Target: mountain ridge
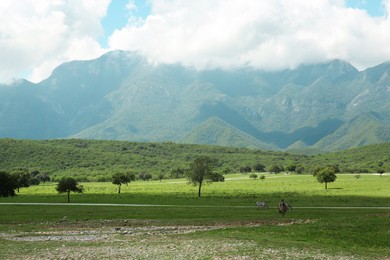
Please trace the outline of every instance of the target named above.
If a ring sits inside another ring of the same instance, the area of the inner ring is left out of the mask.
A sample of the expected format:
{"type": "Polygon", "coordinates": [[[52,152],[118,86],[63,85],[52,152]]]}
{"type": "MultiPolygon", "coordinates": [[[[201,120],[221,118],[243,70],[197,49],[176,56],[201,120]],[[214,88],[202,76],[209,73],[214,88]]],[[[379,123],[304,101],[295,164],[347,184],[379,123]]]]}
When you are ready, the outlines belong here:
{"type": "Polygon", "coordinates": [[[278,150],[300,147],[304,147],[328,151],[354,147],[360,145],[390,141],[387,131],[390,127],[390,63],[384,63],[360,72],[347,62],[335,60],[324,63],[302,65],[296,69],[270,72],[260,71],[253,68],[197,70],[176,64],[151,64],[139,54],[133,52],[113,51],[91,61],[73,61],[62,64],[55,69],[50,77],[37,84],[21,80],[10,86],[0,86],[0,137],[36,139],[67,138],[103,139],[141,141],[205,142],[201,136],[215,135],[218,131],[221,135],[210,139],[208,144],[218,144],[278,150]],[[376,130],[367,130],[362,123],[354,123],[354,119],[371,113],[371,117],[362,120],[376,130]],[[351,141],[358,134],[360,142],[351,141]]]}

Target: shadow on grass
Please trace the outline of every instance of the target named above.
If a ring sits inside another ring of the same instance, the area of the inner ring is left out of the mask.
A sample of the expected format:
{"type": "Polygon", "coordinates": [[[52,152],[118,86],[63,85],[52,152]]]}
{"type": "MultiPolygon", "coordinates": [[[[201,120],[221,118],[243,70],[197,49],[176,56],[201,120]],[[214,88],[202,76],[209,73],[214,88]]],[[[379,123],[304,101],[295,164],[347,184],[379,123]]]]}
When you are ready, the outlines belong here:
{"type": "MultiPolygon", "coordinates": [[[[106,194],[71,194],[71,203],[98,203],[121,204],[136,204],[159,205],[175,205],[198,206],[228,206],[255,207],[255,201],[267,201],[270,207],[275,207],[282,198],[294,207],[390,207],[390,201],[389,196],[378,197],[360,196],[344,196],[325,191],[324,193],[315,195],[307,195],[300,193],[288,192],[264,193],[260,195],[253,195],[233,197],[234,196],[215,196],[205,195],[201,197],[191,196],[187,194],[149,194],[136,193],[106,194]]],[[[54,194],[52,195],[19,195],[7,198],[0,198],[0,203],[66,203],[66,194],[54,194]]]]}

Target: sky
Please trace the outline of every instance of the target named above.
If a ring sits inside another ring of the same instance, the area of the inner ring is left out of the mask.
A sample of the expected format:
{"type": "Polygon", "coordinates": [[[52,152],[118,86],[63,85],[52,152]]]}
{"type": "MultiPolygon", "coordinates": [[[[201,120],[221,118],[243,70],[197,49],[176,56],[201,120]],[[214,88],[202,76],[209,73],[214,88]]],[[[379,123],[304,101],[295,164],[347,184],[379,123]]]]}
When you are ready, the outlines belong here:
{"type": "Polygon", "coordinates": [[[361,70],[371,67],[390,60],[390,0],[206,0],[20,0],[0,0],[0,82],[8,84],[22,77],[36,83],[49,77],[54,68],[67,61],[94,59],[109,51],[116,50],[136,51],[145,56],[151,63],[177,63],[199,69],[216,68],[234,68],[244,66],[249,66],[263,70],[293,69],[302,64],[324,62],[335,59],[345,60],[361,70]]]}

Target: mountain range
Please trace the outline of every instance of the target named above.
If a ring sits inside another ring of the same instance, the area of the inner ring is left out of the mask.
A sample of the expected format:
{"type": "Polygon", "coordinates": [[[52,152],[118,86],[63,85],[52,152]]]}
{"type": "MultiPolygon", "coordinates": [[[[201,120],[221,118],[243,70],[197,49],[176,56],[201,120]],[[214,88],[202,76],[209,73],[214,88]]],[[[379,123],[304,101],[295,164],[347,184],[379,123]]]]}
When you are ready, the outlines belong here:
{"type": "Polygon", "coordinates": [[[324,151],[333,151],[359,146],[390,141],[390,63],[384,63],[360,72],[347,62],[337,60],[316,64],[306,64],[296,68],[279,71],[260,71],[253,68],[241,68],[200,70],[176,64],[153,64],[135,52],[113,51],[93,60],[67,62],[57,67],[47,79],[35,84],[25,80],[19,80],[9,85],[0,85],[0,137],[28,139],[78,138],[162,142],[213,144],[275,150],[291,150],[314,149],[324,151]]]}

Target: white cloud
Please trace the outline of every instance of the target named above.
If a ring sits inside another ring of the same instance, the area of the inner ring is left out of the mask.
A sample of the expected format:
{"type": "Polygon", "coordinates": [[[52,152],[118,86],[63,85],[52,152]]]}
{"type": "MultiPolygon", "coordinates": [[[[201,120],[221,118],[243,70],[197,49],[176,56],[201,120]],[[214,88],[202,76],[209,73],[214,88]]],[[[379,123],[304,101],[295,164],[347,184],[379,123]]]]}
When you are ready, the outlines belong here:
{"type": "MultiPolygon", "coordinates": [[[[344,0],[313,0],[309,1],[295,0],[199,0],[195,1],[177,0],[151,0],[152,13],[140,24],[129,23],[126,27],[115,31],[109,41],[111,49],[135,50],[141,52],[151,60],[157,62],[180,63],[201,68],[221,66],[225,67],[249,65],[264,69],[294,68],[300,64],[337,59],[347,60],[360,69],[390,60],[390,48],[386,47],[390,41],[390,21],[388,15],[384,17],[371,17],[363,10],[347,8],[344,0]]],[[[385,0],[382,5],[389,11],[390,0],[385,0]]]]}
{"type": "Polygon", "coordinates": [[[0,16],[3,20],[0,24],[0,82],[9,81],[23,71],[28,72],[27,78],[34,81],[39,81],[49,76],[54,67],[63,62],[73,59],[89,59],[95,57],[103,52],[96,40],[103,32],[99,21],[105,16],[110,0],[28,0],[22,1],[0,0],[0,16]]]}
{"type": "Polygon", "coordinates": [[[132,0],[128,2],[125,7],[127,11],[128,10],[130,12],[138,9],[137,8],[137,7],[133,0],[132,0]]]}
{"type": "MultiPolygon", "coordinates": [[[[304,63],[318,62],[337,58],[348,61],[361,69],[390,60],[390,49],[387,45],[390,41],[390,0],[383,0],[382,5],[386,11],[384,17],[370,17],[365,10],[347,8],[344,0],[195,0],[149,0],[151,7],[151,14],[144,19],[130,14],[127,26],[114,31],[109,40],[110,49],[136,50],[142,53],[154,62],[180,63],[198,68],[213,67],[226,67],[248,65],[264,69],[292,68],[304,63]]],[[[92,59],[107,51],[100,46],[96,40],[104,34],[100,23],[106,13],[111,0],[0,0],[0,82],[11,81],[13,77],[22,75],[35,82],[39,81],[49,76],[54,67],[68,60],[92,59]]],[[[137,10],[137,1],[129,0],[126,8],[129,13],[137,10]]]]}

